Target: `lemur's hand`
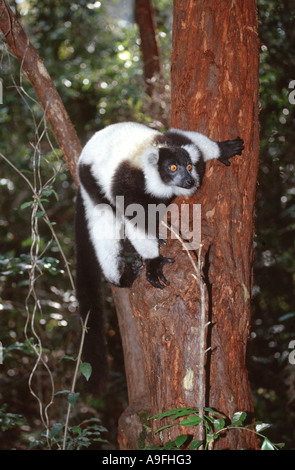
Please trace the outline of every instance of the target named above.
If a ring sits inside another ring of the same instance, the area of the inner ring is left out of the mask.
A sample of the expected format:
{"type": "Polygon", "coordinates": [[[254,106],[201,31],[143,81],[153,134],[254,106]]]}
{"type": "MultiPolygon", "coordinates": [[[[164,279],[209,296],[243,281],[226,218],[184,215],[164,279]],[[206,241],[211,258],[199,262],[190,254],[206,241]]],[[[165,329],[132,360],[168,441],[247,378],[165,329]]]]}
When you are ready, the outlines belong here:
{"type": "Polygon", "coordinates": [[[155,288],[159,288],[163,289],[165,286],[159,281],[161,281],[167,286],[170,284],[165,277],[163,273],[163,268],[164,264],[169,263],[173,263],[175,260],[172,258],[166,258],[160,255],[156,258],[150,259],[145,259],[146,267],[146,278],[155,288]]]}
{"type": "Polygon", "coordinates": [[[217,159],[227,166],[230,166],[231,162],[230,164],[229,158],[230,158],[236,155],[241,155],[244,148],[244,143],[242,139],[238,137],[237,138],[233,140],[229,140],[221,142],[217,142],[220,150],[220,157],[217,159]]]}

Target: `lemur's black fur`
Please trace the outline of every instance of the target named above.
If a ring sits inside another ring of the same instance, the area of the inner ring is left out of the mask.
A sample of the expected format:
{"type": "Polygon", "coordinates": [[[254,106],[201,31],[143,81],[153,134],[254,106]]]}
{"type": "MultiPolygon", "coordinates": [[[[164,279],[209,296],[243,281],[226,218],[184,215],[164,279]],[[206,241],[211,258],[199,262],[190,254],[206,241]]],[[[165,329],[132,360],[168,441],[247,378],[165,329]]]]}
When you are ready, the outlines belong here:
{"type": "Polygon", "coordinates": [[[216,158],[226,165],[230,165],[229,159],[235,155],[241,155],[243,148],[243,141],[239,138],[222,142],[214,142],[202,134],[196,132],[171,129],[164,134],[160,133],[140,124],[130,123],[121,123],[109,126],[93,136],[83,149],[78,164],[78,174],[80,185],[77,196],[75,229],[76,245],[76,292],[82,319],[90,312],[88,323],[89,330],[85,338],[84,359],[92,363],[92,385],[96,386],[100,379],[106,372],[106,353],[101,294],[101,272],[108,281],[119,287],[131,287],[145,265],[147,281],[158,289],[169,285],[162,268],[175,260],[160,255],[157,226],[156,237],[149,239],[149,231],[147,213],[150,204],[168,204],[178,195],[191,196],[200,186],[204,175],[206,161],[216,158]],[[145,238],[139,242],[136,238],[134,229],[131,223],[132,215],[124,215],[134,203],[145,209],[141,229],[145,238]],[[113,226],[116,216],[120,231],[124,231],[124,237],[119,237],[113,226]],[[124,200],[118,208],[120,198],[124,200]]]}

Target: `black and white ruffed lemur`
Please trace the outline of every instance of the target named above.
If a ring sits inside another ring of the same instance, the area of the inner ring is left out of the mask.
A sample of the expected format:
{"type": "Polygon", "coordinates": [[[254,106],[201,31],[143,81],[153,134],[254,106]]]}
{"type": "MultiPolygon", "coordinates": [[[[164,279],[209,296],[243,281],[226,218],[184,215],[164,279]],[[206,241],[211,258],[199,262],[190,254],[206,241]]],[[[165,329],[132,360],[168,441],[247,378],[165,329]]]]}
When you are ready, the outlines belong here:
{"type": "Polygon", "coordinates": [[[141,272],[144,262],[146,269],[146,279],[156,288],[162,288],[169,283],[163,273],[163,266],[175,260],[160,255],[158,237],[148,237],[148,229],[144,224],[142,237],[138,236],[139,227],[135,227],[129,217],[124,216],[124,209],[132,204],[139,204],[147,212],[149,204],[165,204],[167,207],[175,196],[190,196],[200,187],[205,169],[205,163],[212,159],[217,159],[229,167],[231,157],[241,154],[244,148],[242,139],[238,138],[217,143],[199,132],[171,129],[163,134],[144,125],[130,122],[110,125],[94,134],[84,147],[78,162],[78,176],[80,184],[77,195],[75,231],[76,245],[76,294],[82,319],[90,312],[84,348],[84,359],[92,364],[93,372],[92,383],[98,382],[100,373],[105,376],[106,358],[104,327],[100,286],[101,271],[110,283],[120,287],[130,287],[141,272]],[[123,198],[123,210],[116,207],[119,197],[123,198]],[[126,262],[125,252],[132,253],[132,262],[126,262]]]}

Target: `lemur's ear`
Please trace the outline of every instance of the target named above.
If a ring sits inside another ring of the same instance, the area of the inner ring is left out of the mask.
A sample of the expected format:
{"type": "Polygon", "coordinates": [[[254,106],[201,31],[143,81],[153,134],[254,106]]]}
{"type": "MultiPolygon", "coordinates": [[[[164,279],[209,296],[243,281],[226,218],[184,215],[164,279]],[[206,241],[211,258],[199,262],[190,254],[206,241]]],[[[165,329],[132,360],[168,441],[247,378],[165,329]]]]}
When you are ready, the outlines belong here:
{"type": "Polygon", "coordinates": [[[145,152],[147,160],[150,164],[154,166],[158,163],[159,157],[159,149],[157,148],[149,147],[145,152]]]}

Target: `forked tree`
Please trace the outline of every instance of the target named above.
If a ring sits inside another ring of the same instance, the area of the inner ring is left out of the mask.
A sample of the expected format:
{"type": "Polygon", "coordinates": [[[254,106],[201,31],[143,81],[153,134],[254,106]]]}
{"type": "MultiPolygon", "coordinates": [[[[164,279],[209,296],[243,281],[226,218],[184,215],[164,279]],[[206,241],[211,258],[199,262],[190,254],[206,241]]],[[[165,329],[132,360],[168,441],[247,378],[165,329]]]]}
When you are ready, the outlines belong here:
{"type": "MultiPolygon", "coordinates": [[[[172,101],[171,125],[182,129],[199,131],[218,141],[242,137],[246,143],[243,156],[234,158],[228,169],[215,160],[208,164],[202,187],[190,201],[178,198],[176,204],[201,204],[201,231],[202,249],[186,252],[180,239],[169,240],[161,252],[165,256],[174,257],[176,262],[165,271],[171,285],[162,290],[153,288],[142,275],[131,289],[113,289],[123,344],[129,399],[129,406],[120,418],[119,429],[119,441],[122,449],[138,448],[138,440],[143,430],[142,411],[147,410],[152,415],[174,408],[210,406],[231,418],[236,411],[253,412],[252,396],[246,366],[246,351],[250,325],[250,312],[254,223],[253,218],[257,177],[259,146],[258,107],[258,47],[256,7],[255,0],[195,1],[174,0],[173,46],[171,67],[172,101]]],[[[62,149],[74,178],[76,161],[80,151],[80,145],[42,61],[4,0],[0,0],[0,26],[8,42],[36,90],[58,144],[62,149]]],[[[251,432],[231,431],[218,441],[218,448],[241,449],[257,447],[257,440],[251,432]]],[[[176,427],[157,437],[149,438],[160,444],[184,431],[176,427]]]]}

